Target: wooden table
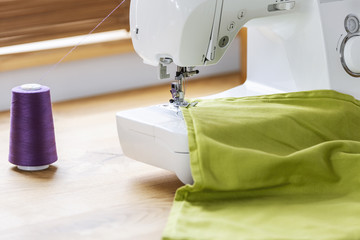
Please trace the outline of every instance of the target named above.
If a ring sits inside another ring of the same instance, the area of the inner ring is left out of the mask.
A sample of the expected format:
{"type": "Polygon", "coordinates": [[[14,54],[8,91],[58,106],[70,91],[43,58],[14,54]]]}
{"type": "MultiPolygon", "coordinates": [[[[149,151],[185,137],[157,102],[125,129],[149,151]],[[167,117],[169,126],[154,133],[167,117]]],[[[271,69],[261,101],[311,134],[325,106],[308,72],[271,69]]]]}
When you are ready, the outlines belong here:
{"type": "MultiPolygon", "coordinates": [[[[124,156],[118,141],[115,117],[115,113],[120,110],[166,102],[169,97],[169,85],[149,88],[67,102],[54,104],[53,111],[59,160],[47,170],[38,172],[21,172],[8,162],[9,128],[9,112],[0,113],[0,187],[1,191],[0,204],[0,239],[47,239],[147,239],[160,239],[170,210],[175,192],[182,184],[173,173],[137,162],[124,156]]],[[[211,94],[236,86],[239,82],[237,73],[220,77],[191,81],[187,86],[187,96],[192,97],[211,94]]]]}

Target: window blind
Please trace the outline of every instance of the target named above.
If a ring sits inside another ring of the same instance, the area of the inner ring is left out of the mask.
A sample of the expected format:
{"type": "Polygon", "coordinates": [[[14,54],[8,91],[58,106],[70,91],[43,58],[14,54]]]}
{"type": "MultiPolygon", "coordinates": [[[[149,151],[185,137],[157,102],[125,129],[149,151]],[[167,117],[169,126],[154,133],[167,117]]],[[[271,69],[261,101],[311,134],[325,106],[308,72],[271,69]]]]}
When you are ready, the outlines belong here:
{"type": "MultiPolygon", "coordinates": [[[[90,31],[119,4],[122,0],[27,0],[0,0],[0,47],[60,38],[86,34],[90,31]]],[[[99,32],[123,29],[129,30],[129,12],[130,0],[127,0],[119,9],[98,28],[95,32],[99,32]]]]}

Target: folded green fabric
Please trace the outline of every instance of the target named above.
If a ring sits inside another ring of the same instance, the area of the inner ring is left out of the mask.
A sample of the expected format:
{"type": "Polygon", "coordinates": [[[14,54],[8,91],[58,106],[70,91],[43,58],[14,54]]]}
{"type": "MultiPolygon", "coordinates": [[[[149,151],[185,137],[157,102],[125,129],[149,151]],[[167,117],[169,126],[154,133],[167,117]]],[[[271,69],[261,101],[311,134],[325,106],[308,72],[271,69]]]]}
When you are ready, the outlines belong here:
{"type": "Polygon", "coordinates": [[[360,102],[350,96],[329,90],[314,91],[239,98],[230,98],[210,100],[200,100],[197,106],[183,109],[183,113],[188,129],[191,163],[194,185],[187,185],[178,189],[167,225],[163,235],[163,239],[266,240],[329,240],[337,239],[356,240],[360,239],[360,102]]]}

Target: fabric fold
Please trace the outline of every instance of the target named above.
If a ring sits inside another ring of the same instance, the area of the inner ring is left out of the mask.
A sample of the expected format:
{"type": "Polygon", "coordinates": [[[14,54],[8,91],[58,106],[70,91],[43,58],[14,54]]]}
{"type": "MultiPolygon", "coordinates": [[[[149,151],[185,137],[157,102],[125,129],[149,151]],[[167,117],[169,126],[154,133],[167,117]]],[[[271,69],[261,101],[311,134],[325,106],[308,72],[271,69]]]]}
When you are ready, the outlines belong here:
{"type": "Polygon", "coordinates": [[[360,102],[353,97],[330,90],[313,91],[238,98],[228,98],[208,100],[198,100],[196,107],[184,108],[182,111],[187,124],[189,141],[191,166],[194,183],[178,189],[163,239],[259,239],[274,240],[313,239],[322,240],[345,239],[360,239],[360,102]]]}

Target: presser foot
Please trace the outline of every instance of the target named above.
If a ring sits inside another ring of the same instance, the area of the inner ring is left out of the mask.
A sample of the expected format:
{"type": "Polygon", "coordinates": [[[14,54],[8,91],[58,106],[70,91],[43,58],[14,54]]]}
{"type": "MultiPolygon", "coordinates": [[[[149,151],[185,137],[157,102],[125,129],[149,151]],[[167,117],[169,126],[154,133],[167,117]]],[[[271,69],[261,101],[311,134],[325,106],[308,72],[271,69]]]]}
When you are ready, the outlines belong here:
{"type": "Polygon", "coordinates": [[[200,72],[197,70],[193,70],[193,68],[191,67],[179,67],[178,65],[175,79],[176,81],[171,84],[171,87],[170,92],[172,96],[172,100],[171,98],[169,103],[178,108],[181,107],[188,107],[189,103],[185,100],[185,79],[194,75],[198,74],[200,72]]]}
{"type": "Polygon", "coordinates": [[[171,99],[170,98],[169,103],[173,108],[178,109],[181,107],[188,107],[189,105],[189,103],[188,102],[184,100],[185,101],[180,101],[176,99],[171,99]]]}

